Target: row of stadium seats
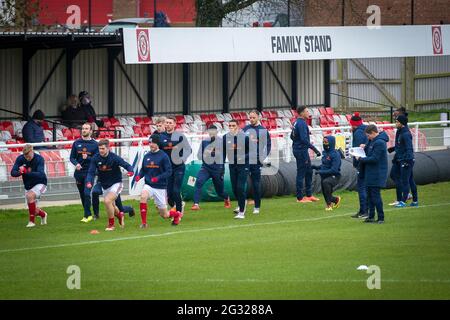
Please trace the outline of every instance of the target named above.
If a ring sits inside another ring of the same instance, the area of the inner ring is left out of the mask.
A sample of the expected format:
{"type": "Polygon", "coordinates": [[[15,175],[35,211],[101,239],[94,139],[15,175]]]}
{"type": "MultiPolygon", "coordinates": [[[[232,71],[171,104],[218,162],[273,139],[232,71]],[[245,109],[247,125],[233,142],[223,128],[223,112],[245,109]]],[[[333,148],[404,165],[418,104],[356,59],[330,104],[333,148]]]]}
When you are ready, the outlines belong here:
{"type": "MultiPolygon", "coordinates": [[[[121,117],[103,118],[104,127],[100,128],[98,138],[124,138],[147,137],[156,130],[156,121],[158,116],[153,117],[121,117]]],[[[187,133],[191,133],[195,134],[204,132],[205,128],[213,124],[219,129],[220,133],[228,131],[228,122],[233,119],[236,120],[241,128],[249,124],[249,114],[246,112],[232,112],[230,113],[225,113],[186,115],[176,115],[177,129],[187,133]]],[[[329,107],[320,107],[318,108],[308,108],[311,116],[308,122],[311,128],[324,128],[348,126],[351,115],[335,114],[333,108],[329,107]]],[[[261,112],[261,124],[270,130],[290,130],[297,117],[296,110],[287,110],[266,110],[261,112]]],[[[24,121],[4,121],[0,123],[0,142],[8,144],[23,143],[22,134],[22,128],[25,123],[24,121]]],[[[62,126],[58,126],[55,130],[56,141],[69,141],[74,140],[80,137],[80,130],[62,126]]],[[[53,129],[48,123],[44,121],[43,126],[46,141],[53,141],[53,129]]],[[[426,148],[426,139],[419,130],[419,148],[426,148]]],[[[374,124],[385,124],[390,123],[387,121],[378,121],[374,124]]],[[[385,131],[394,131],[393,127],[386,127],[385,131]]],[[[333,131],[324,130],[324,135],[329,134],[333,131]]]]}

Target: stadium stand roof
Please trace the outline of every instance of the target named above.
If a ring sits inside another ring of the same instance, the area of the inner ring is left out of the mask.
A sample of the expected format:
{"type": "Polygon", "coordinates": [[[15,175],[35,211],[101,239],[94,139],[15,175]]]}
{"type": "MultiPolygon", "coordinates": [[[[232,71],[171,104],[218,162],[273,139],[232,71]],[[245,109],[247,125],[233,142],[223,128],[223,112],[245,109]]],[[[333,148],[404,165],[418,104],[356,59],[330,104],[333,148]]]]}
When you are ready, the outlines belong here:
{"type": "Polygon", "coordinates": [[[114,46],[122,46],[121,37],[119,33],[104,33],[94,32],[90,33],[72,32],[0,32],[0,41],[2,49],[11,48],[23,48],[42,49],[65,48],[98,48],[114,46]]]}

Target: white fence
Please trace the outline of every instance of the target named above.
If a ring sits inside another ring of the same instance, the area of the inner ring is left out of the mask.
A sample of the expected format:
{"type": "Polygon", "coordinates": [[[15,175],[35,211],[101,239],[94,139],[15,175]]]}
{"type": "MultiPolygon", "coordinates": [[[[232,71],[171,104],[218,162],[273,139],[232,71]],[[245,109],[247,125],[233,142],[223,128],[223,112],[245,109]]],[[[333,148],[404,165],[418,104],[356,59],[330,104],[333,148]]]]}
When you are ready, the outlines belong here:
{"type": "MultiPolygon", "coordinates": [[[[55,195],[77,195],[77,190],[73,181],[74,166],[70,162],[70,150],[63,147],[71,147],[73,141],[62,141],[56,142],[36,143],[32,146],[52,147],[52,149],[35,150],[42,155],[46,161],[46,171],[49,182],[49,191],[54,191],[55,195]]],[[[409,123],[413,136],[414,151],[421,151],[441,149],[450,147],[450,121],[432,121],[434,122],[409,123]]],[[[23,198],[23,186],[20,178],[11,178],[10,172],[15,159],[20,153],[19,148],[23,148],[24,144],[0,145],[0,201],[23,198]]],[[[272,165],[272,171],[278,168],[277,163],[284,161],[293,161],[292,144],[290,137],[290,130],[274,130],[270,131],[272,146],[272,150],[268,158],[272,165]]],[[[352,143],[351,126],[341,127],[311,128],[311,142],[321,151],[323,136],[334,135],[337,139],[337,147],[342,149],[348,158],[348,149],[352,143]]],[[[127,161],[132,164],[138,151],[148,149],[147,138],[127,138],[125,139],[109,139],[117,145],[112,147],[112,151],[120,155],[127,161]]],[[[197,154],[201,141],[207,134],[186,134],[193,152],[186,162],[197,160],[197,154]]],[[[394,146],[395,129],[394,124],[376,124],[387,132],[390,137],[389,146],[394,146]]],[[[316,156],[310,152],[311,158],[316,156]]]]}

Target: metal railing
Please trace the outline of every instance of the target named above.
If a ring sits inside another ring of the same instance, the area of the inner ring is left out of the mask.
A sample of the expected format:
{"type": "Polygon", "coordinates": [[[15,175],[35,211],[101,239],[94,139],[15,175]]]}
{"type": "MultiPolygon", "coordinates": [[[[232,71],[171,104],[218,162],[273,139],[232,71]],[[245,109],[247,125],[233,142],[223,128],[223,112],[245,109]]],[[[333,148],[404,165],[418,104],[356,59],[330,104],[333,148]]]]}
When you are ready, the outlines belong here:
{"type": "MultiPolygon", "coordinates": [[[[55,153],[60,157],[51,157],[46,159],[46,168],[48,179],[49,192],[53,194],[55,198],[59,199],[61,195],[77,195],[77,190],[72,176],[75,169],[69,160],[70,150],[62,147],[72,145],[74,141],[59,141],[55,142],[34,143],[30,145],[38,147],[49,147],[49,149],[41,149],[36,151],[40,153],[55,153]]],[[[450,121],[432,121],[426,122],[409,123],[412,130],[414,148],[415,152],[450,147],[450,127],[442,127],[442,125],[450,125],[450,121]]],[[[4,199],[23,201],[23,186],[20,178],[10,178],[10,172],[13,161],[25,144],[5,144],[0,146],[0,203],[4,203],[4,199]],[[9,162],[5,161],[6,155],[10,155],[9,162]],[[12,154],[11,149],[17,150],[12,154]]],[[[290,161],[294,159],[292,152],[292,142],[290,138],[291,129],[271,130],[272,151],[268,158],[273,167],[277,169],[277,164],[281,161],[290,161]]],[[[134,138],[109,139],[114,145],[111,150],[120,155],[131,164],[137,152],[149,148],[145,143],[148,139],[147,137],[134,138]]],[[[312,142],[318,149],[322,151],[322,137],[329,134],[342,137],[345,151],[352,145],[351,126],[340,126],[340,127],[310,128],[312,142]]],[[[192,148],[192,153],[186,162],[197,160],[197,152],[202,140],[208,134],[204,133],[196,134],[186,134],[186,136],[192,148]]],[[[394,128],[395,124],[375,124],[380,128],[394,128]]],[[[395,130],[390,130],[390,145],[394,144],[392,136],[395,135],[395,130]]],[[[311,157],[315,157],[311,151],[311,157]]],[[[350,157],[347,152],[345,156],[350,157]]]]}

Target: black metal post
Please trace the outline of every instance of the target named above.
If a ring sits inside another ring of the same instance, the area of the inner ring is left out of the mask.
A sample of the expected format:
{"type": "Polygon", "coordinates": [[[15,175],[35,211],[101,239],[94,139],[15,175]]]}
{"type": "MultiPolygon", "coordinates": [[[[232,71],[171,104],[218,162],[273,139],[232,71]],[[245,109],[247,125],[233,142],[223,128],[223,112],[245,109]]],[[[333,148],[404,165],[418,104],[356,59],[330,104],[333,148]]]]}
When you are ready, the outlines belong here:
{"type": "Polygon", "coordinates": [[[113,117],[115,112],[115,88],[114,84],[115,80],[115,60],[120,51],[120,49],[114,48],[108,48],[107,53],[108,58],[107,61],[107,81],[108,103],[108,117],[113,117]]]}
{"type": "Polygon", "coordinates": [[[257,109],[258,111],[262,111],[263,109],[263,96],[262,92],[263,88],[262,79],[262,62],[256,62],[256,97],[257,109]]]}
{"type": "Polygon", "coordinates": [[[228,113],[229,111],[229,102],[230,102],[228,93],[229,91],[229,80],[228,63],[223,61],[222,66],[222,93],[223,107],[222,112],[224,113],[228,113]]]}
{"type": "Polygon", "coordinates": [[[156,20],[156,7],[157,9],[156,4],[156,0],[154,0],[154,19],[153,26],[155,26],[156,20]]]}
{"type": "Polygon", "coordinates": [[[291,108],[296,108],[298,104],[298,84],[297,65],[298,61],[291,61],[291,108]]]}
{"type": "Polygon", "coordinates": [[[91,0],[89,0],[88,5],[88,29],[89,27],[88,32],[91,32],[91,12],[92,14],[91,9],[91,0]]]}
{"type": "Polygon", "coordinates": [[[324,80],[324,103],[327,107],[331,105],[330,86],[331,86],[330,75],[330,60],[325,60],[323,61],[324,65],[324,76],[323,74],[324,80]]]}
{"type": "Polygon", "coordinates": [[[190,112],[190,64],[188,63],[183,63],[183,111],[183,115],[188,115],[190,112]]]}
{"type": "Polygon", "coordinates": [[[29,82],[29,63],[32,57],[36,52],[36,50],[30,50],[22,49],[22,114],[23,120],[28,120],[29,113],[30,109],[29,100],[30,96],[29,95],[29,91],[30,87],[29,82]]]}
{"type": "Polygon", "coordinates": [[[154,114],[154,65],[152,64],[147,64],[147,81],[148,85],[147,92],[147,107],[148,105],[147,114],[151,118],[154,114]]]}

